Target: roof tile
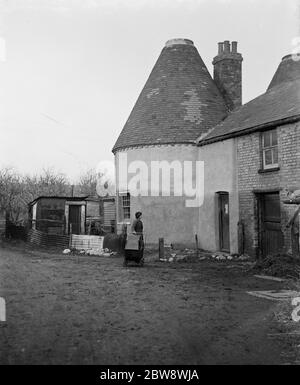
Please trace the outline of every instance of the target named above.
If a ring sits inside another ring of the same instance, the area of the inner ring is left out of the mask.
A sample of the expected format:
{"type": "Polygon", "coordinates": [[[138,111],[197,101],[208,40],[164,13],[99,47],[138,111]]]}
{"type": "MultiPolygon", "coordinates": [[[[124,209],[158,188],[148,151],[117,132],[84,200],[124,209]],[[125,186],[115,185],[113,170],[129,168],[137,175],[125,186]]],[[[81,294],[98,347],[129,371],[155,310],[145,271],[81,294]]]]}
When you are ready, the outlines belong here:
{"type": "Polygon", "coordinates": [[[200,136],[198,139],[199,144],[202,145],[214,141],[222,140],[229,137],[237,136],[250,129],[272,123],[276,124],[276,122],[300,116],[300,61],[294,61],[291,55],[283,58],[266,92],[232,112],[229,116],[206,134],[200,136]]]}

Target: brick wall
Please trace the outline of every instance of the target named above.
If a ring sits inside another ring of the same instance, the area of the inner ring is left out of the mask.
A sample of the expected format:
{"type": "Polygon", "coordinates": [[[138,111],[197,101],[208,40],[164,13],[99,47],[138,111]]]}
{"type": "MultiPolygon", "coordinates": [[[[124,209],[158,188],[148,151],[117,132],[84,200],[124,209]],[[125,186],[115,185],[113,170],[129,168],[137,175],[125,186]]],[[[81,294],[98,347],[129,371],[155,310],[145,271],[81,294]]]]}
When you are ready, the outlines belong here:
{"type": "Polygon", "coordinates": [[[243,222],[245,227],[245,252],[251,255],[257,255],[259,243],[258,234],[258,210],[256,197],[254,191],[276,189],[280,190],[281,210],[281,227],[284,237],[284,246],[285,252],[291,248],[290,230],[285,227],[297,206],[284,204],[283,201],[286,197],[285,188],[292,189],[300,189],[300,123],[293,124],[285,125],[277,127],[278,133],[279,163],[280,170],[266,173],[258,173],[261,168],[260,139],[260,132],[238,137],[237,141],[238,179],[240,218],[243,222]]]}
{"type": "Polygon", "coordinates": [[[229,109],[232,110],[237,107],[241,106],[242,98],[242,69],[241,58],[236,59],[226,58],[226,55],[224,59],[216,62],[214,66],[214,80],[218,87],[221,93],[224,98],[229,109]]]}
{"type": "Polygon", "coordinates": [[[213,59],[214,71],[214,80],[222,95],[226,102],[228,108],[231,110],[235,109],[237,107],[241,106],[242,100],[242,63],[243,59],[241,54],[237,52],[237,42],[231,42],[231,44],[228,40],[223,42],[218,43],[218,55],[213,59]]]}

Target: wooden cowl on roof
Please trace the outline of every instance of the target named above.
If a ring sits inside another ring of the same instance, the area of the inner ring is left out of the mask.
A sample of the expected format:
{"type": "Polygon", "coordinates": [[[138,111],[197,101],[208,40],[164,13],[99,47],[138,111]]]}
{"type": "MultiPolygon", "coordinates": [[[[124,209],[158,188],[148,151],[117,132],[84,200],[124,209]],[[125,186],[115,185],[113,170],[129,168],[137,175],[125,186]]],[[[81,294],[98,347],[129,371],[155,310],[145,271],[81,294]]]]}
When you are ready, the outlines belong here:
{"type": "Polygon", "coordinates": [[[197,137],[205,133],[227,116],[227,109],[225,102],[192,41],[187,39],[174,39],[168,41],[162,51],[137,101],[114,147],[113,152],[123,148],[148,145],[182,143],[195,143],[197,137]]]}

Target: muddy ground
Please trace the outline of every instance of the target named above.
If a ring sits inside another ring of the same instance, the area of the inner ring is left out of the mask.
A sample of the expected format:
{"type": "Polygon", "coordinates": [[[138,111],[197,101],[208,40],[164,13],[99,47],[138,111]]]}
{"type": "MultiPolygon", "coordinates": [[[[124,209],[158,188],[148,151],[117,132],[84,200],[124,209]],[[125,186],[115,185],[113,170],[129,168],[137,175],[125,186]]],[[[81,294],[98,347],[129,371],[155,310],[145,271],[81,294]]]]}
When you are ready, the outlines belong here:
{"type": "Polygon", "coordinates": [[[285,284],[255,278],[247,263],[238,262],[208,261],[165,263],[157,261],[156,255],[147,254],[144,267],[122,267],[122,257],[69,256],[51,252],[31,250],[26,246],[0,246],[0,296],[6,299],[7,322],[0,322],[0,364],[155,364],[281,364],[294,363],[296,358],[293,344],[290,340],[275,337],[283,331],[274,316],[279,303],[251,296],[245,292],[251,290],[267,290],[284,288],[285,284]]]}

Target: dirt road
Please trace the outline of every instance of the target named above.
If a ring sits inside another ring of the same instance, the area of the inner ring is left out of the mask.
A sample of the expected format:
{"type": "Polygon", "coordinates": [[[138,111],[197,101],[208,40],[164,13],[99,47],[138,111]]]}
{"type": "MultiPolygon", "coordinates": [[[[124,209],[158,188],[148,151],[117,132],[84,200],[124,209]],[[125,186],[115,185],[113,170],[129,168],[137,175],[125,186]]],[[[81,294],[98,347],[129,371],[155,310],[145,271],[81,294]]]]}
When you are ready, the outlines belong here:
{"type": "Polygon", "coordinates": [[[171,364],[274,364],[287,363],[288,347],[282,339],[268,338],[276,326],[272,316],[278,303],[249,296],[245,291],[281,288],[281,283],[256,279],[247,270],[247,265],[238,263],[203,261],[195,263],[165,263],[146,260],[144,268],[134,267],[123,268],[121,257],[68,256],[18,248],[0,248],[0,296],[6,299],[7,322],[0,322],[0,364],[7,364],[171,364]]]}

